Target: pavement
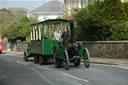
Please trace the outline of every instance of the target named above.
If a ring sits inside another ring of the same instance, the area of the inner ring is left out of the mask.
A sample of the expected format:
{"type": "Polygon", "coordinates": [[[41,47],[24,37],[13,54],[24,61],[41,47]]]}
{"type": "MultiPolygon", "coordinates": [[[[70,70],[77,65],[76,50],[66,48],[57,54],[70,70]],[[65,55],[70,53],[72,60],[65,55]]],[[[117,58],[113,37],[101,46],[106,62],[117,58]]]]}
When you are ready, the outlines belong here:
{"type": "MultiPolygon", "coordinates": [[[[116,65],[128,67],[128,59],[116,59],[102,58],[98,58],[94,57],[96,58],[92,57],[90,59],[91,63],[97,64],[101,64],[112,65],[116,65]]],[[[22,52],[16,52],[8,51],[4,51],[5,55],[7,53],[8,54],[12,54],[19,55],[23,56],[25,54],[22,52]]]]}
{"type": "MultiPolygon", "coordinates": [[[[23,59],[23,53],[7,52],[3,54],[0,54],[0,85],[128,85],[128,69],[127,67],[110,64],[101,64],[95,63],[91,61],[92,63],[90,67],[91,68],[85,68],[83,62],[79,67],[75,67],[72,65],[71,64],[69,70],[65,70],[62,66],[62,68],[57,68],[53,65],[55,64],[42,65],[36,64],[33,63],[33,58],[29,58],[29,61],[25,62],[23,59]]],[[[108,60],[103,59],[100,59],[106,61],[108,60]]],[[[96,61],[96,59],[94,57],[93,59],[96,61]]],[[[97,61],[98,62],[101,60],[99,59],[97,61]]],[[[109,61],[110,63],[111,59],[107,61],[109,61]]],[[[122,64],[121,61],[120,63],[122,64]]],[[[91,59],[92,61],[92,58],[91,59]]],[[[113,61],[114,63],[114,60],[113,61]]]]}

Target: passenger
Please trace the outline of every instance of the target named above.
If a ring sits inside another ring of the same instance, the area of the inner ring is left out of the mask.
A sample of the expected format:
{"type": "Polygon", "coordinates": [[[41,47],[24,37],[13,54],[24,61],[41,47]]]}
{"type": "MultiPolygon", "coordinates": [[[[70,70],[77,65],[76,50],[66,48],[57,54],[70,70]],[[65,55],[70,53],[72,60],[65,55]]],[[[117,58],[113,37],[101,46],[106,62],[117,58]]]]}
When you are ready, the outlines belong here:
{"type": "Polygon", "coordinates": [[[58,27],[54,33],[54,36],[55,40],[60,40],[61,34],[61,32],[59,28],[58,27]]]}

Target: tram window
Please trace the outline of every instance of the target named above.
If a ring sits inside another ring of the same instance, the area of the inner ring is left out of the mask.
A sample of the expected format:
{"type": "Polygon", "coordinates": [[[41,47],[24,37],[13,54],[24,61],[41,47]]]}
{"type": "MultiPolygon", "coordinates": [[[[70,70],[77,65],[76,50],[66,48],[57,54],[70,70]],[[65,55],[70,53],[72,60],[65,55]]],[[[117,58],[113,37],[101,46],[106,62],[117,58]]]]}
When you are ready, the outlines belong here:
{"type": "Polygon", "coordinates": [[[38,32],[38,26],[36,24],[35,28],[36,26],[35,31],[36,29],[36,40],[38,40],[38,35],[39,37],[38,32]]]}
{"type": "Polygon", "coordinates": [[[41,27],[42,29],[41,23],[39,26],[38,24],[38,28],[39,36],[39,40],[41,40],[41,33],[42,35],[41,31],[41,27]]]}
{"type": "Polygon", "coordinates": [[[54,34],[55,26],[56,25],[52,24],[51,23],[49,32],[50,34],[50,39],[53,40],[54,38],[54,34]]]}
{"type": "Polygon", "coordinates": [[[35,40],[35,27],[33,25],[33,40],[35,40]]]}
{"type": "Polygon", "coordinates": [[[49,24],[45,25],[44,30],[44,39],[48,39],[49,37],[49,30],[48,32],[49,26],[47,25],[49,24]]]}
{"type": "Polygon", "coordinates": [[[33,40],[33,32],[32,27],[30,27],[31,33],[31,40],[33,40]]]}
{"type": "Polygon", "coordinates": [[[53,32],[52,32],[54,36],[52,36],[53,38],[52,39],[56,40],[60,40],[61,38],[62,32],[61,28],[61,24],[60,23],[56,23],[55,25],[54,23],[54,28],[53,32]]]}

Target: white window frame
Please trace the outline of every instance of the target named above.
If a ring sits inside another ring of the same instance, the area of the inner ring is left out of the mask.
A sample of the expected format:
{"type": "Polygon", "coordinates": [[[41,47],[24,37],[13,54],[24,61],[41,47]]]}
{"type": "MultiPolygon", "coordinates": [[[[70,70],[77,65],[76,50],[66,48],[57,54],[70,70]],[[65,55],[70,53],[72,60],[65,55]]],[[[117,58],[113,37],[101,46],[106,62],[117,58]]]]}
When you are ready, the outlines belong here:
{"type": "Polygon", "coordinates": [[[32,26],[30,27],[31,33],[31,40],[33,40],[33,31],[32,26]]]}
{"type": "Polygon", "coordinates": [[[39,31],[38,29],[39,33],[39,40],[41,40],[41,33],[42,35],[41,31],[42,25],[40,23],[38,26],[39,31]]]}

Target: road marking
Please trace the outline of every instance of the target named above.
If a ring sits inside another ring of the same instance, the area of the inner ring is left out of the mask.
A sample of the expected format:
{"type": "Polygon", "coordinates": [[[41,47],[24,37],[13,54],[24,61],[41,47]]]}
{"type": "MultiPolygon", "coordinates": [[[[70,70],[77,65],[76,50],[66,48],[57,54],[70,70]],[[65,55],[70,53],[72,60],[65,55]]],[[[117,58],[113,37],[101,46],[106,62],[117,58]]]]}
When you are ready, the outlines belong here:
{"type": "Polygon", "coordinates": [[[117,66],[113,65],[113,67],[116,67],[128,70],[128,67],[121,66],[117,66]]]}
{"type": "Polygon", "coordinates": [[[15,62],[17,63],[25,65],[29,65],[28,64],[23,62],[17,61],[15,62]]]}
{"type": "Polygon", "coordinates": [[[0,79],[5,79],[9,77],[5,75],[1,75],[3,76],[0,76],[0,79]]]}
{"type": "Polygon", "coordinates": [[[43,75],[36,70],[32,68],[35,72],[39,75],[46,81],[51,85],[55,85],[50,81],[43,75]]]}
{"type": "Polygon", "coordinates": [[[90,82],[88,80],[82,79],[74,76],[66,73],[61,73],[64,75],[75,79],[87,82],[90,82]]]}
{"type": "Polygon", "coordinates": [[[14,61],[12,60],[6,59],[2,59],[2,60],[7,61],[14,61]]]}
{"type": "Polygon", "coordinates": [[[115,67],[124,69],[128,70],[128,67],[117,65],[111,65],[99,64],[92,64],[94,65],[107,66],[115,67]]]}
{"type": "Polygon", "coordinates": [[[45,67],[38,66],[35,66],[35,67],[47,70],[51,71],[53,70],[45,67]]]}

